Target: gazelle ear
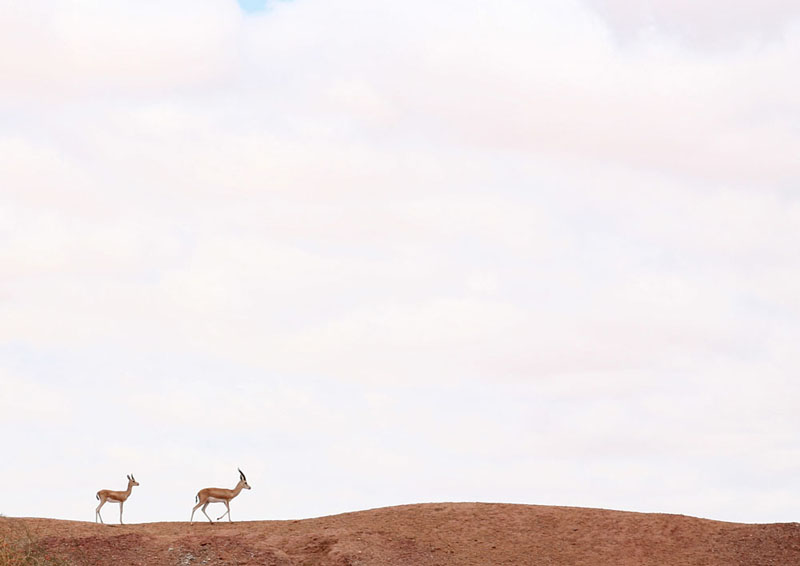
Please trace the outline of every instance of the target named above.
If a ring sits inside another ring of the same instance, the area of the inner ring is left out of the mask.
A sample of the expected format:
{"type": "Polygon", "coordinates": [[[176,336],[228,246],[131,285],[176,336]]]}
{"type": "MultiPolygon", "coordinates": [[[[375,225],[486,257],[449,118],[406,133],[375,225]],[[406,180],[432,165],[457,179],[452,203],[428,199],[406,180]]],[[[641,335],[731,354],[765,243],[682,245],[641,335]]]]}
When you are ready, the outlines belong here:
{"type": "Polygon", "coordinates": [[[240,478],[241,480],[246,482],[247,481],[245,476],[241,470],[242,469],[237,468],[240,474],[240,478]]]}

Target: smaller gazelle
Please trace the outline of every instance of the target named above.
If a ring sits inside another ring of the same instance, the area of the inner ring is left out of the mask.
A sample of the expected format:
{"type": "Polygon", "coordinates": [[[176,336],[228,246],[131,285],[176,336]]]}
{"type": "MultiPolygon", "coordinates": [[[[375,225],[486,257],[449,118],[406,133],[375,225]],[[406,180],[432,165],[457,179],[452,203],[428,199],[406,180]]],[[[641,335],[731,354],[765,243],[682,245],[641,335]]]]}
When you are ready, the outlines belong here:
{"type": "Polygon", "coordinates": [[[100,510],[107,501],[118,502],[120,506],[120,524],[123,524],[122,517],[124,503],[130,495],[132,491],[132,487],[141,485],[131,475],[126,476],[128,480],[128,485],[126,491],[101,490],[97,492],[96,497],[101,502],[96,509],[96,523],[98,518],[102,524],[103,522],[100,510]]]}
{"type": "Polygon", "coordinates": [[[219,521],[227,514],[230,523],[231,521],[229,503],[234,498],[240,493],[242,489],[252,489],[248,483],[245,476],[241,470],[237,468],[240,475],[240,480],[234,489],[214,488],[206,488],[201,490],[197,493],[196,500],[197,504],[193,508],[190,520],[190,524],[192,524],[194,514],[198,507],[202,507],[201,511],[213,525],[213,522],[206,512],[206,508],[210,502],[221,502],[225,504],[226,508],[226,512],[217,519],[219,521]]]}

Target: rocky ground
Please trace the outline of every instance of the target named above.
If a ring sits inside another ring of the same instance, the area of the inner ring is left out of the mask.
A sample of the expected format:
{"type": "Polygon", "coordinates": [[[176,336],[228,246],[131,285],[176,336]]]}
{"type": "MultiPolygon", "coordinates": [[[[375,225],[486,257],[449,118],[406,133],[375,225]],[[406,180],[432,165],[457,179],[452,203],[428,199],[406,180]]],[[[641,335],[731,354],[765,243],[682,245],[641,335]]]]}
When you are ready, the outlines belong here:
{"type": "Polygon", "coordinates": [[[652,566],[680,565],[729,566],[800,566],[800,525],[796,523],[755,525],[718,522],[675,515],[647,514],[591,509],[480,503],[450,503],[400,506],[305,520],[226,523],[155,523],[118,526],[46,519],[0,518],[0,535],[25,532],[48,552],[81,566],[104,565],[277,565],[384,566],[403,565],[426,566],[511,565],[652,566]]]}

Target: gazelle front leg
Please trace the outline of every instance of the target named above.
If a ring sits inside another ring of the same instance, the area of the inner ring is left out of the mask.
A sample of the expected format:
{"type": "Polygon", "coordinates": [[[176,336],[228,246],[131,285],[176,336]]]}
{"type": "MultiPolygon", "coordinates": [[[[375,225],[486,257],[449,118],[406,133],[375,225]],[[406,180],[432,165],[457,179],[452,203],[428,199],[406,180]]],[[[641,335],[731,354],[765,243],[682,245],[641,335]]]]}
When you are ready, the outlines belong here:
{"type": "Polygon", "coordinates": [[[122,518],[123,510],[123,506],[124,502],[122,501],[120,501],[120,523],[122,526],[123,522],[122,518]]]}
{"type": "Polygon", "coordinates": [[[227,501],[223,501],[226,507],[226,513],[225,513],[217,519],[218,521],[222,519],[225,515],[228,515],[229,521],[230,522],[232,522],[230,516],[229,502],[227,501]]]}

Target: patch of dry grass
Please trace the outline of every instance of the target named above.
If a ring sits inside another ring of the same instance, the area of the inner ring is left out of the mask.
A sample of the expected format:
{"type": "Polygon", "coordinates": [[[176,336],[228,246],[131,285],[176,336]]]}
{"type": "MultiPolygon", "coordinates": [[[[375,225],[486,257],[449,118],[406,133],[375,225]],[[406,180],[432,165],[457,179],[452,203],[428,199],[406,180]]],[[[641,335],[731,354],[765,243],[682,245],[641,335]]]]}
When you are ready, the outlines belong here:
{"type": "Polygon", "coordinates": [[[32,534],[25,524],[18,523],[11,519],[2,518],[2,529],[0,529],[0,566],[71,566],[71,562],[61,557],[54,555],[46,549],[42,545],[32,534]]]}

